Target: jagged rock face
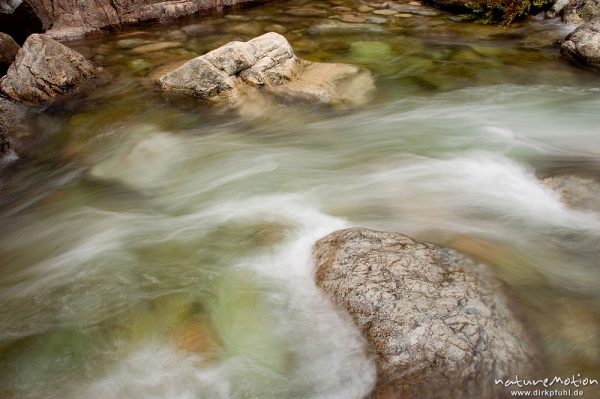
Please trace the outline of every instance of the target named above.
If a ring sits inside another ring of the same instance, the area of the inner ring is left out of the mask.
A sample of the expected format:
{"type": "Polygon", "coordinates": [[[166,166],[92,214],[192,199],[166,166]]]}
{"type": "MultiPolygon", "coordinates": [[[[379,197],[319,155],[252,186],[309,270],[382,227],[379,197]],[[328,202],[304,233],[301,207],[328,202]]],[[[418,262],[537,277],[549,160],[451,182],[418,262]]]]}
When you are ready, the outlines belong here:
{"type": "Polygon", "coordinates": [[[260,95],[255,88],[260,88],[263,93],[289,101],[312,102],[346,106],[365,104],[374,88],[373,78],[369,72],[359,67],[342,64],[331,64],[313,63],[299,59],[286,39],[278,33],[270,32],[246,42],[232,42],[194,59],[157,79],[158,84],[163,90],[193,95],[204,99],[223,100],[235,102],[247,97],[260,95]]]}
{"type": "Polygon", "coordinates": [[[52,35],[59,37],[79,35],[89,31],[111,26],[117,26],[151,20],[166,20],[196,13],[205,10],[247,2],[254,0],[117,0],[25,0],[33,7],[44,26],[45,30],[50,30],[52,35]]]}
{"type": "Polygon", "coordinates": [[[49,102],[59,96],[72,91],[80,84],[95,75],[96,70],[93,64],[80,54],[57,42],[43,35],[35,34],[29,37],[17,55],[15,61],[9,69],[7,73],[0,81],[0,91],[14,100],[30,104],[41,104],[49,102]]]}
{"type": "Polygon", "coordinates": [[[490,273],[487,268],[454,251],[414,240],[401,234],[356,228],[334,232],[318,241],[314,249],[317,285],[340,307],[348,313],[367,339],[376,361],[379,381],[374,396],[378,398],[428,399],[433,398],[498,398],[509,394],[506,388],[494,385],[493,378],[506,378],[517,373],[521,376],[530,375],[535,363],[534,347],[525,329],[512,312],[502,286],[490,273]]]}
{"type": "Polygon", "coordinates": [[[564,40],[561,46],[561,53],[568,58],[577,62],[589,65],[593,67],[600,68],[600,18],[584,24],[580,26],[568,35],[564,40]]]}
{"type": "Polygon", "coordinates": [[[11,36],[0,32],[0,76],[4,75],[11,64],[14,60],[20,48],[11,36]]]}

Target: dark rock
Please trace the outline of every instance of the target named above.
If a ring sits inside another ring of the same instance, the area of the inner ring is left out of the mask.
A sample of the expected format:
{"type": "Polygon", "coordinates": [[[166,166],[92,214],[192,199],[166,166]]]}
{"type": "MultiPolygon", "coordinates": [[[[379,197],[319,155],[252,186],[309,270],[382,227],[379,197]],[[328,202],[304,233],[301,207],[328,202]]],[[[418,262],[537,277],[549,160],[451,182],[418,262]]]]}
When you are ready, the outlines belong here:
{"type": "Polygon", "coordinates": [[[17,43],[22,44],[28,36],[34,33],[39,33],[43,32],[42,23],[31,6],[26,1],[18,0],[0,0],[0,31],[12,36],[17,43]]]}
{"type": "Polygon", "coordinates": [[[80,54],[57,42],[43,35],[35,34],[29,37],[18,53],[15,61],[9,69],[7,73],[0,81],[0,91],[15,101],[33,104],[39,104],[48,103],[58,96],[71,92],[80,84],[95,75],[96,70],[92,63],[80,54]]]}
{"type": "Polygon", "coordinates": [[[382,398],[425,399],[440,398],[495,398],[507,396],[507,388],[493,384],[494,378],[523,377],[532,376],[536,363],[535,347],[527,331],[515,315],[501,283],[493,277],[489,269],[454,251],[411,239],[401,234],[358,228],[336,231],[316,242],[313,254],[316,262],[316,283],[335,304],[346,311],[367,339],[376,361],[379,382],[373,397],[382,398]]]}

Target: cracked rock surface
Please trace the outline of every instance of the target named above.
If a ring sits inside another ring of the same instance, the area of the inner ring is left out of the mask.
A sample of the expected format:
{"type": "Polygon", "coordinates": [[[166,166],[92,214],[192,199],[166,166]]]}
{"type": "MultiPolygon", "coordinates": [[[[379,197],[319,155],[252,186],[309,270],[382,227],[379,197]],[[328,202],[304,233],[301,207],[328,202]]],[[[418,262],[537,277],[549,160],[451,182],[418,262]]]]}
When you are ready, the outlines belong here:
{"type": "Polygon", "coordinates": [[[299,59],[286,39],[278,33],[270,32],[246,42],[232,42],[192,60],[159,78],[158,83],[161,88],[168,91],[192,95],[205,99],[235,102],[245,97],[257,97],[257,87],[264,93],[288,102],[301,102],[322,103],[341,107],[361,105],[367,103],[374,90],[374,81],[369,71],[352,65],[340,64],[315,63],[299,59]]]}
{"type": "Polygon", "coordinates": [[[0,91],[13,100],[30,104],[39,104],[48,103],[58,96],[63,95],[73,90],[84,81],[94,76],[96,70],[93,64],[80,54],[46,36],[38,34],[33,34],[27,39],[7,73],[0,81],[0,91]]]}
{"type": "Polygon", "coordinates": [[[336,305],[345,310],[367,339],[378,369],[378,383],[373,396],[377,398],[496,398],[508,396],[508,389],[493,384],[494,378],[507,378],[517,373],[521,376],[530,375],[536,362],[531,340],[526,330],[511,310],[509,298],[503,293],[502,284],[492,276],[485,265],[478,264],[457,252],[414,240],[401,234],[357,228],[333,232],[317,242],[313,253],[317,268],[316,283],[336,305]]]}

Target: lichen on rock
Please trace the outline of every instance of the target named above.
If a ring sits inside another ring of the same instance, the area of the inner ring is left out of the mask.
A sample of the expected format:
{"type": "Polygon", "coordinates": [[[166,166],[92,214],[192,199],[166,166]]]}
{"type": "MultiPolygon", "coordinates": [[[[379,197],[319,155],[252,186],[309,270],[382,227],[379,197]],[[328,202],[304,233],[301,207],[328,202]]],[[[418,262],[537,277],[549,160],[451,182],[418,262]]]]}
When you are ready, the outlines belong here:
{"type": "Polygon", "coordinates": [[[493,277],[486,265],[476,263],[458,252],[415,240],[401,234],[357,228],[333,232],[317,242],[313,253],[316,264],[316,283],[333,301],[346,312],[366,337],[377,364],[379,382],[373,397],[384,398],[497,398],[507,394],[506,388],[494,385],[493,379],[516,375],[527,376],[534,372],[536,361],[535,347],[527,330],[512,310],[510,298],[505,294],[502,283],[493,277]]]}

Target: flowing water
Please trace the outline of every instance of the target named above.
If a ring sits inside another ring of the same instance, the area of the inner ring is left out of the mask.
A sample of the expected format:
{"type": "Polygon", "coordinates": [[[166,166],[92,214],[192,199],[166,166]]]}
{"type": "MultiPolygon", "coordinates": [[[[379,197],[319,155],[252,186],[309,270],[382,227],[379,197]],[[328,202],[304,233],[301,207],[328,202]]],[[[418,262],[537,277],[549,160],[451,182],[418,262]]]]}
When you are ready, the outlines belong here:
{"type": "Polygon", "coordinates": [[[458,249],[487,262],[511,286],[545,354],[546,373],[597,376],[600,371],[600,213],[569,208],[539,178],[564,172],[597,176],[600,169],[600,77],[562,61],[553,42],[569,28],[536,19],[507,28],[452,22],[446,14],[423,8],[392,16],[356,12],[357,1],[277,2],[154,26],[101,35],[69,44],[104,67],[110,79],[102,85],[32,116],[38,135],[35,154],[4,172],[0,205],[0,398],[362,398],[375,384],[375,371],[359,333],[327,302],[314,285],[311,248],[315,240],[341,227],[362,226],[396,231],[458,249]],[[172,99],[161,96],[145,78],[162,66],[189,59],[234,39],[245,40],[271,30],[283,32],[301,57],[314,61],[345,62],[369,67],[376,79],[378,94],[369,106],[350,112],[314,106],[289,105],[278,107],[261,116],[248,117],[192,99],[172,99]],[[171,41],[170,49],[145,53],[132,49],[142,44],[171,41]],[[347,14],[371,19],[351,28],[334,20],[347,14]],[[202,22],[202,34],[188,36],[181,28],[202,22]]]}

